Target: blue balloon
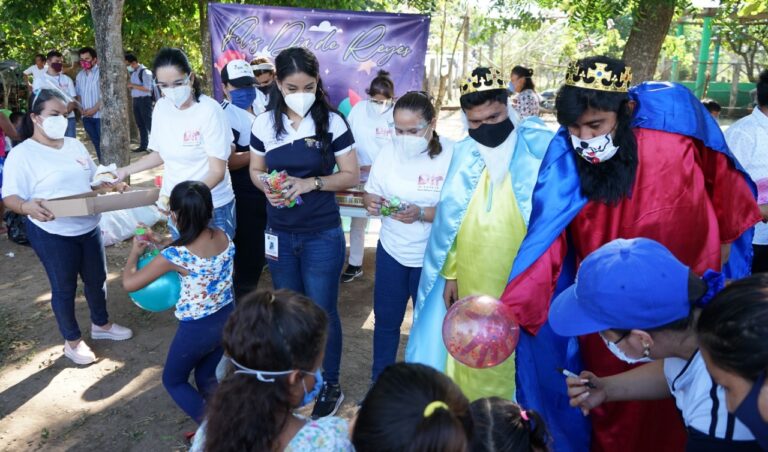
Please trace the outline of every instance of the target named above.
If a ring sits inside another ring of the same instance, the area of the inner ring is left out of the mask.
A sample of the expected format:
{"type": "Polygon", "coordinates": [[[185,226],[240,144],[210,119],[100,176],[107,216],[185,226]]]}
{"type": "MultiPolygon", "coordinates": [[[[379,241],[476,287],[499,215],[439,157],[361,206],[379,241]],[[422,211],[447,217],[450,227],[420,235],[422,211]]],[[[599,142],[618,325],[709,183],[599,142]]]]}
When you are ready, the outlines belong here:
{"type": "MultiPolygon", "coordinates": [[[[145,287],[134,292],[130,292],[129,295],[134,303],[141,308],[153,312],[160,312],[171,308],[175,306],[180,297],[181,287],[179,274],[173,270],[164,274],[145,287]]],[[[137,267],[140,269],[149,263],[155,256],[147,254],[140,258],[137,267]]]]}

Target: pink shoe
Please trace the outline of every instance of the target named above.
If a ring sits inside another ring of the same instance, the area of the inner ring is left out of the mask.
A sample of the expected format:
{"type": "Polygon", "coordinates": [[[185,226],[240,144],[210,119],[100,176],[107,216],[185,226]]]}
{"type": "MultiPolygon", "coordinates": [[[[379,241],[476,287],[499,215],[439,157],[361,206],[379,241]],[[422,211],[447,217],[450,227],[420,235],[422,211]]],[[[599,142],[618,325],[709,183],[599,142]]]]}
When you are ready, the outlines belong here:
{"type": "Polygon", "coordinates": [[[95,355],[88,345],[82,340],[81,340],[75,348],[70,347],[69,342],[65,340],[64,355],[78,365],[85,365],[93,363],[96,359],[95,355]]]}
{"type": "Polygon", "coordinates": [[[106,339],[120,341],[130,339],[133,335],[132,331],[128,328],[119,325],[113,322],[110,329],[102,329],[104,328],[92,324],[91,333],[92,339],[106,339]]]}

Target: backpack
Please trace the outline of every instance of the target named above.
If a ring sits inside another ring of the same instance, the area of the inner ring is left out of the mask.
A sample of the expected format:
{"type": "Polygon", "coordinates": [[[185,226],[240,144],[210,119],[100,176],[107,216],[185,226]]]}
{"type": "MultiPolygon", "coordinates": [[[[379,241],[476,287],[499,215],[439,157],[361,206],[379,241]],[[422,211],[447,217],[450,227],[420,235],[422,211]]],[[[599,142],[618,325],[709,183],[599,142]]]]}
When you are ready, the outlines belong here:
{"type": "MultiPolygon", "coordinates": [[[[157,88],[154,83],[152,83],[151,88],[151,92],[152,102],[156,102],[159,97],[158,93],[157,88]]],[[[138,77],[141,84],[143,85],[143,77],[145,72],[149,72],[149,71],[146,67],[142,67],[144,68],[138,73],[138,77]]]]}
{"type": "Polygon", "coordinates": [[[26,232],[25,217],[9,210],[3,215],[3,219],[6,225],[8,237],[12,242],[22,245],[29,245],[29,241],[26,232]]]}

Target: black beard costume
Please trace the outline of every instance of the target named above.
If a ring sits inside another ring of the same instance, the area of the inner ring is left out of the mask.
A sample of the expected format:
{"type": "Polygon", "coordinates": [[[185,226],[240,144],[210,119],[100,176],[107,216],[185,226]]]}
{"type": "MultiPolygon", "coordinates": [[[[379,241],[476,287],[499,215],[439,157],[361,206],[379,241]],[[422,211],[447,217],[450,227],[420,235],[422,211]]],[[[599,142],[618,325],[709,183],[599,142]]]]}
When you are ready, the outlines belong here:
{"type": "Polygon", "coordinates": [[[616,154],[609,160],[596,164],[592,164],[576,154],[577,167],[582,193],[591,201],[596,201],[615,206],[623,197],[630,197],[635,180],[638,163],[637,146],[635,138],[631,128],[627,127],[617,131],[614,142],[619,148],[616,154]]]}

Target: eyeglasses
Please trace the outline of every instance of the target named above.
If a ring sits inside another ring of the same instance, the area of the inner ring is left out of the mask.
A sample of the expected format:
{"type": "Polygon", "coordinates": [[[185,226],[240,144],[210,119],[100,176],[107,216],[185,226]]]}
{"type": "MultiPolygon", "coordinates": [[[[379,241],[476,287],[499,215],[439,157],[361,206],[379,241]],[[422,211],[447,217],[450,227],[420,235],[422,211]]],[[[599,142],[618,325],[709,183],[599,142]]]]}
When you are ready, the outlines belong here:
{"type": "Polygon", "coordinates": [[[162,89],[167,88],[171,88],[183,86],[188,84],[190,79],[190,75],[188,75],[182,80],[177,80],[169,84],[157,81],[157,79],[153,79],[153,84],[158,88],[162,89]]]}
{"type": "Polygon", "coordinates": [[[606,338],[601,332],[600,336],[606,344],[613,343],[611,344],[617,345],[623,340],[631,334],[631,331],[626,331],[615,341],[611,341],[606,338]]]}

